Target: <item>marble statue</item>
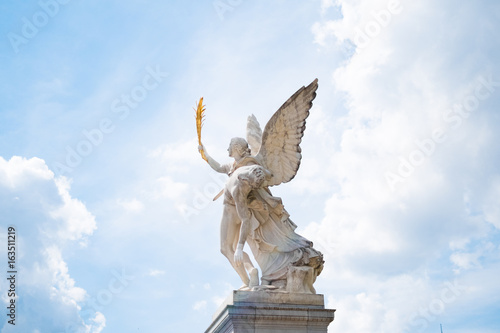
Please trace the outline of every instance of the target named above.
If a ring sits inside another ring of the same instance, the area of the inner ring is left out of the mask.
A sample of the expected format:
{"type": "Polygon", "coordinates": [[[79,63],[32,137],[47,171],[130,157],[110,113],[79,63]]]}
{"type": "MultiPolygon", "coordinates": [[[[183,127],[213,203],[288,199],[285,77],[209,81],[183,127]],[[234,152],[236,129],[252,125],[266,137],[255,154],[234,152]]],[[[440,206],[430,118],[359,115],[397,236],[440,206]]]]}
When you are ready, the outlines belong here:
{"type": "Polygon", "coordinates": [[[254,115],[248,117],[246,138],[232,138],[227,152],[235,160],[231,164],[220,164],[210,156],[201,142],[202,99],[199,104],[198,113],[199,126],[198,130],[199,144],[198,148],[202,156],[215,171],[227,174],[229,177],[224,189],[216,198],[223,195],[223,214],[221,222],[221,252],[229,261],[243,282],[242,290],[271,290],[287,292],[315,293],[313,283],[322,270],[324,262],[322,254],[313,248],[313,243],[295,232],[296,226],[285,209],[280,198],[273,196],[269,188],[292,180],[296,174],[302,158],[300,144],[305,128],[305,122],[316,94],[318,83],[316,78],[310,85],[301,88],[287,100],[269,120],[263,131],[254,115]],[[261,271],[261,280],[257,269],[243,248],[247,243],[261,271]]]}

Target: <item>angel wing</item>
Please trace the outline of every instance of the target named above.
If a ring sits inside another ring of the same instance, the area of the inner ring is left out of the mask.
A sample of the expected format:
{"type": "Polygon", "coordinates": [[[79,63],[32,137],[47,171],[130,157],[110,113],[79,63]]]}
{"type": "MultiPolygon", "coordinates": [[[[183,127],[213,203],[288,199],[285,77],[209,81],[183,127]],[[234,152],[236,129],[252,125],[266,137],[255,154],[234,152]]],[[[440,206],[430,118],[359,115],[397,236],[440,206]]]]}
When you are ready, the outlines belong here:
{"type": "Polygon", "coordinates": [[[306,119],[312,106],[312,102],[316,96],[316,91],[318,87],[318,80],[316,79],[306,87],[302,87],[285,102],[276,112],[271,118],[266,125],[263,133],[261,146],[256,158],[272,173],[272,177],[265,183],[265,186],[272,186],[287,182],[294,178],[300,165],[301,158],[302,158],[300,145],[304,132],[306,119]]]}
{"type": "Polygon", "coordinates": [[[253,114],[247,118],[247,122],[246,137],[251,150],[251,155],[253,156],[257,155],[261,147],[262,137],[262,131],[259,123],[253,114]]]}

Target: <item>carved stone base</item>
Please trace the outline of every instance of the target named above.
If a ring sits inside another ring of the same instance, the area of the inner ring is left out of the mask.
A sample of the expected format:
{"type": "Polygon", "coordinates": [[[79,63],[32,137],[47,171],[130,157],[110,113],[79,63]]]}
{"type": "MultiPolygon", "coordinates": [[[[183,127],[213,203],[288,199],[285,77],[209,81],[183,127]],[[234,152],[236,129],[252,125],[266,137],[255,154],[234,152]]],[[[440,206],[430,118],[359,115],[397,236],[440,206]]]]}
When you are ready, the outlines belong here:
{"type": "Polygon", "coordinates": [[[298,267],[290,266],[288,269],[286,291],[293,293],[303,293],[316,294],[315,289],[313,286],[315,279],[314,270],[312,267],[304,266],[298,267]]]}
{"type": "Polygon", "coordinates": [[[205,333],[281,333],[285,332],[296,333],[326,333],[328,325],[334,320],[334,310],[324,308],[324,296],[316,294],[292,293],[273,291],[233,291],[232,295],[228,297],[215,314],[212,323],[205,333]]]}

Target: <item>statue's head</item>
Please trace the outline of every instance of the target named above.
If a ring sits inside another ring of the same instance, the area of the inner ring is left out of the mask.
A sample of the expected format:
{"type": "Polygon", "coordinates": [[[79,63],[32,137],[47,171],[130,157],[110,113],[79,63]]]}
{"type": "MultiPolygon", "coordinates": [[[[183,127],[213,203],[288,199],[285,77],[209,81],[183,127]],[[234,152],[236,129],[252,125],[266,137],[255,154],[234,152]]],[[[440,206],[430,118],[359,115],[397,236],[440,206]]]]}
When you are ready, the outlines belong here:
{"type": "Polygon", "coordinates": [[[255,166],[252,170],[250,179],[251,181],[250,183],[253,188],[259,188],[264,181],[266,177],[265,173],[262,167],[260,166],[255,166]]]}
{"type": "Polygon", "coordinates": [[[262,184],[266,178],[266,175],[262,166],[258,165],[254,165],[250,166],[242,167],[241,170],[245,170],[246,171],[238,175],[238,179],[241,181],[246,181],[251,187],[252,188],[257,188],[261,187],[262,184]]]}
{"type": "Polygon", "coordinates": [[[243,138],[237,137],[231,139],[230,144],[228,149],[229,155],[229,156],[233,156],[233,151],[237,152],[239,155],[243,157],[250,156],[251,152],[248,145],[247,141],[243,138]]]}

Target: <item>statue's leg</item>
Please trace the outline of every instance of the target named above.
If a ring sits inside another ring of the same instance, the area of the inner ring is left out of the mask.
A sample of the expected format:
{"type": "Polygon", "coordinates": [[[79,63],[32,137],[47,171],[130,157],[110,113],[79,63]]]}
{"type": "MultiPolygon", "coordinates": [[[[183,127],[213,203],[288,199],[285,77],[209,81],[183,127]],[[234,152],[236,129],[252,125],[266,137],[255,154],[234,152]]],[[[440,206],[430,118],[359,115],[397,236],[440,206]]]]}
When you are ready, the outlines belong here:
{"type": "Polygon", "coordinates": [[[237,266],[234,261],[234,253],[235,249],[234,245],[238,240],[241,222],[236,211],[236,207],[228,204],[224,204],[224,213],[222,214],[221,229],[221,252],[229,261],[238,275],[246,286],[250,284],[256,284],[253,278],[251,282],[246,270],[251,271],[251,276],[256,274],[250,270],[254,269],[256,271],[247,253],[243,252],[243,265],[237,266]]]}

